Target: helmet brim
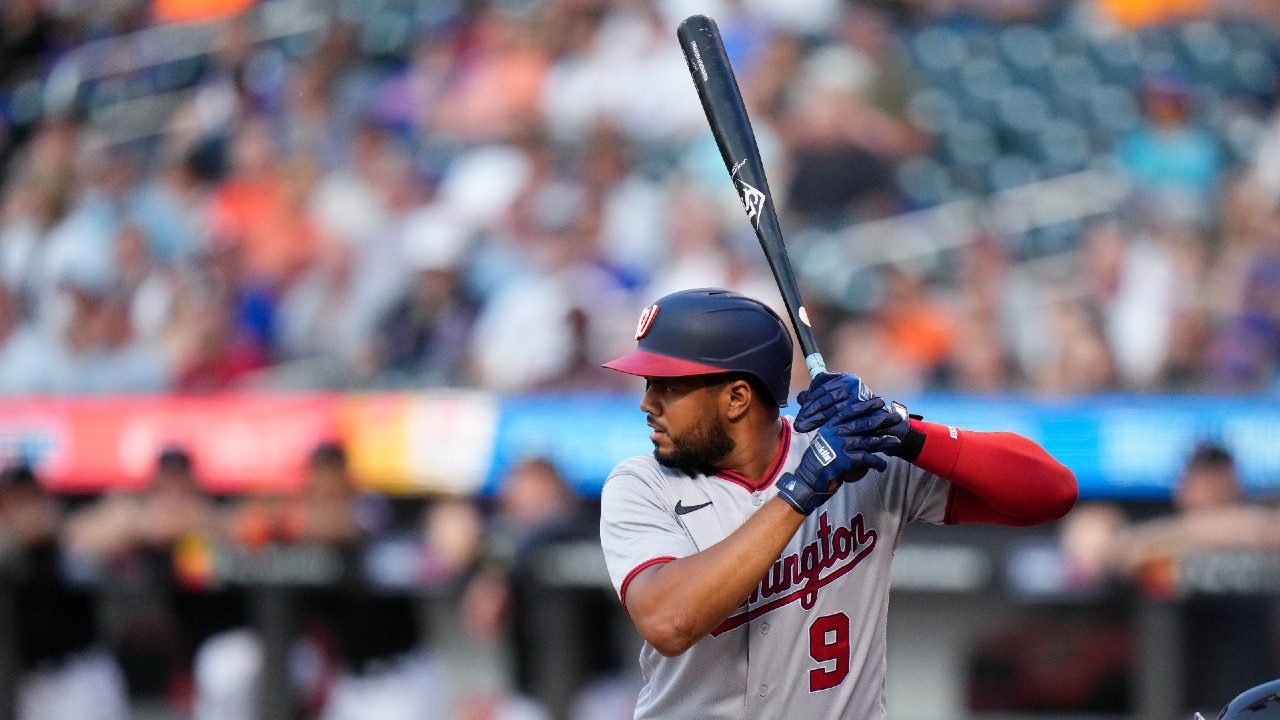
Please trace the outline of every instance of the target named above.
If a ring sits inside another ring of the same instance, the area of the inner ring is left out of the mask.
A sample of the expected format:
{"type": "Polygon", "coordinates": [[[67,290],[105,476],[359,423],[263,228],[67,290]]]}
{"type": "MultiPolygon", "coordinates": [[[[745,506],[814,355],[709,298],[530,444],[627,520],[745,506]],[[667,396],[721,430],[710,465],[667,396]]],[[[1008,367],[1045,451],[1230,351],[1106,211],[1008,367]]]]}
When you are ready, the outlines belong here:
{"type": "Polygon", "coordinates": [[[603,367],[638,376],[657,377],[681,377],[732,372],[733,371],[683,359],[666,356],[637,349],[612,361],[603,364],[603,367]]]}

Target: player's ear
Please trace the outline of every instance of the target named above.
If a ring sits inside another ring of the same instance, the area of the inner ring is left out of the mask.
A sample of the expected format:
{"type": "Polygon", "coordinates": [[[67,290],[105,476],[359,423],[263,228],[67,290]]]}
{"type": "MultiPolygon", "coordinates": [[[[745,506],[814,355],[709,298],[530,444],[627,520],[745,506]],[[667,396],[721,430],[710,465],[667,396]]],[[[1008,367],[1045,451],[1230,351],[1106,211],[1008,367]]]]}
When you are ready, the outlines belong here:
{"type": "Polygon", "coordinates": [[[722,405],[729,420],[736,421],[745,415],[750,405],[754,400],[754,391],[750,384],[747,380],[740,378],[732,381],[726,385],[722,392],[722,405]]]}

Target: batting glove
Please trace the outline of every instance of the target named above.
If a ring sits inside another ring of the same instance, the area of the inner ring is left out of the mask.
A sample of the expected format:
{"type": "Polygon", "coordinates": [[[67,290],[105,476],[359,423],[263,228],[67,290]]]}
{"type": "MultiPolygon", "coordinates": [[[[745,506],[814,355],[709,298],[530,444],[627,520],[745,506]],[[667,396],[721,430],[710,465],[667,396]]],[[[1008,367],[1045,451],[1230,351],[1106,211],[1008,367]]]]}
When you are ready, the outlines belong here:
{"type": "Polygon", "coordinates": [[[861,479],[869,469],[885,470],[888,462],[875,454],[900,442],[896,438],[852,436],[847,440],[840,436],[840,425],[833,422],[820,427],[794,472],[785,473],[778,481],[778,494],[801,514],[808,515],[827,501],[843,482],[851,482],[861,479]]]}
{"type": "MultiPolygon", "coordinates": [[[[837,424],[839,436],[851,450],[874,450],[897,456],[903,443],[911,434],[910,417],[906,407],[898,402],[889,403],[874,394],[856,375],[823,373],[814,378],[810,388],[798,396],[801,406],[794,423],[797,430],[804,431],[825,423],[837,424]],[[881,438],[894,438],[896,442],[884,442],[881,438]]],[[[918,443],[907,443],[914,448],[918,443]]],[[[913,456],[920,450],[915,448],[913,456]]]]}
{"type": "Polygon", "coordinates": [[[800,432],[811,432],[834,417],[850,403],[870,400],[875,396],[857,375],[823,372],[812,379],[809,389],[798,394],[799,410],[795,418],[794,427],[800,432]]]}

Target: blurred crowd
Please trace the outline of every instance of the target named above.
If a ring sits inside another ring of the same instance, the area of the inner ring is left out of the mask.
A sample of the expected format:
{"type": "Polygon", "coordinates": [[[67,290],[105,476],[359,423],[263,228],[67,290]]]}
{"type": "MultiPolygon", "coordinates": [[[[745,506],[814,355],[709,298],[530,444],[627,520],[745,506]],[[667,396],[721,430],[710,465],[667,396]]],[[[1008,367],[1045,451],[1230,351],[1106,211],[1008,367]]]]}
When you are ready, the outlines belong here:
{"type": "MultiPolygon", "coordinates": [[[[748,105],[808,302],[829,366],[861,374],[879,393],[1024,391],[1054,395],[1113,391],[1280,392],[1280,55],[1245,54],[1236,59],[1260,82],[1207,95],[1169,51],[1141,69],[1133,124],[1099,139],[1086,167],[1127,181],[1129,195],[1110,212],[1078,221],[1052,254],[1027,252],[1028,240],[977,228],[940,258],[881,266],[857,295],[809,281],[808,238],[991,193],[963,167],[990,133],[948,135],[918,52],[919,38],[1021,38],[1009,28],[1069,29],[1070,37],[1136,38],[1153,27],[1212,41],[1197,47],[1212,61],[1231,22],[1251,27],[1280,54],[1280,4],[1266,0],[522,0],[288,4],[327,19],[316,35],[266,38],[257,11],[214,23],[214,48],[150,66],[123,37],[156,30],[145,0],[8,0],[0,4],[0,394],[200,393],[232,389],[372,390],[465,387],[505,393],[629,389],[631,380],[597,365],[627,349],[638,310],[666,292],[697,286],[725,286],[782,305],[702,115],[673,31],[683,16],[700,11],[716,17],[748,105]],[[922,157],[957,164],[946,192],[917,192],[922,157]],[[145,85],[178,71],[189,78],[151,107],[145,85]],[[71,103],[53,103],[70,67],[88,77],[71,103]],[[130,97],[129,127],[98,110],[130,97]]],[[[20,674],[12,676],[22,719],[127,716],[126,703],[147,696],[198,720],[257,717],[268,706],[262,683],[283,678],[290,714],[323,719],[629,717],[634,689],[616,671],[635,663],[626,632],[608,633],[620,610],[609,589],[595,586],[583,548],[599,553],[594,517],[546,460],[519,463],[486,500],[442,498],[410,506],[356,490],[341,446],[323,444],[306,461],[297,495],[209,498],[183,448],[161,454],[147,490],[75,502],[49,495],[29,468],[11,467],[0,478],[0,581],[12,594],[20,674]],[[261,560],[292,547],[304,552],[274,566],[297,575],[285,648],[264,633],[261,560]],[[441,666],[432,643],[459,632],[466,656],[499,646],[506,679],[493,682],[441,666]]],[[[1207,447],[1190,459],[1173,518],[1143,526],[1112,506],[1082,506],[1064,529],[1063,544],[1083,582],[1169,583],[1168,559],[1190,549],[1275,545],[1274,512],[1244,505],[1226,451],[1207,447]]],[[[1023,60],[1079,56],[1031,34],[1023,60]]],[[[992,59],[978,42],[959,52],[976,79],[992,59]]],[[[1222,641],[1222,664],[1203,677],[1233,679],[1236,641],[1222,641]]],[[[1014,93],[1013,116],[1040,102],[1014,93]]]]}
{"type": "MultiPolygon", "coordinates": [[[[130,48],[77,57],[80,44],[150,29],[147,2],[73,3],[11,0],[0,25],[0,107],[0,393],[211,392],[231,388],[342,389],[473,387],[502,392],[616,388],[627,380],[595,367],[628,341],[637,310],[670,289],[725,285],[781,304],[708,133],[673,32],[683,15],[699,10],[716,16],[748,102],[793,250],[802,255],[806,229],[832,230],[921,208],[921,201],[902,190],[902,169],[939,142],[906,105],[920,81],[903,39],[923,26],[1080,26],[1091,32],[1127,33],[1138,22],[1275,22],[1273,3],[1138,2],[1139,15],[1126,14],[1126,2],[1000,1],[619,2],[603,0],[431,4],[397,54],[379,48],[374,21],[321,2],[295,6],[326,12],[325,30],[305,43],[260,42],[253,16],[221,21],[215,51],[184,61],[192,76],[171,112],[138,115],[138,124],[159,123],[155,133],[121,132],[93,113],[94,103],[137,88],[102,79],[71,104],[41,103],[75,57],[116,63],[130,48]]],[[[1113,390],[1266,391],[1276,386],[1280,349],[1279,115],[1269,92],[1250,97],[1251,132],[1227,153],[1220,129],[1203,127],[1196,96],[1172,67],[1153,69],[1136,93],[1142,122],[1110,140],[1112,164],[1134,187],[1129,203],[1087,223],[1050,270],[1019,253],[1019,239],[976,232],[944,264],[885,266],[868,300],[853,306],[819,285],[804,289],[831,366],[860,372],[885,393],[940,389],[1077,393],[1113,390]]]]}
{"type": "Polygon", "coordinates": [[[1069,591],[1096,592],[1104,587],[1125,587],[1159,602],[1178,601],[1169,605],[1176,618],[1176,633],[1169,644],[1179,666],[1179,707],[1208,713],[1241,688],[1270,680],[1280,673],[1280,608],[1272,591],[1245,583],[1229,592],[1196,592],[1191,568],[1197,561],[1211,563],[1223,557],[1264,557],[1280,549],[1280,513],[1275,504],[1246,499],[1234,455],[1220,444],[1206,440],[1191,448],[1172,494],[1172,511],[1149,517],[1135,516],[1117,503],[1089,502],[1076,507],[1060,527],[1069,591]]]}
{"type": "Polygon", "coordinates": [[[306,458],[296,493],[221,498],[206,493],[190,456],[176,446],[161,453],[145,488],[74,502],[49,494],[30,468],[17,464],[0,473],[0,607],[6,645],[4,678],[20,720],[87,718],[123,720],[148,707],[155,717],[206,720],[251,720],[256,717],[391,720],[454,718],[523,720],[628,717],[636,690],[620,671],[634,650],[627,637],[613,637],[608,628],[621,609],[591,562],[599,555],[595,517],[549,462],[535,457],[513,466],[496,496],[483,502],[444,497],[398,507],[385,496],[361,492],[352,481],[342,447],[325,441],[306,458]]]}

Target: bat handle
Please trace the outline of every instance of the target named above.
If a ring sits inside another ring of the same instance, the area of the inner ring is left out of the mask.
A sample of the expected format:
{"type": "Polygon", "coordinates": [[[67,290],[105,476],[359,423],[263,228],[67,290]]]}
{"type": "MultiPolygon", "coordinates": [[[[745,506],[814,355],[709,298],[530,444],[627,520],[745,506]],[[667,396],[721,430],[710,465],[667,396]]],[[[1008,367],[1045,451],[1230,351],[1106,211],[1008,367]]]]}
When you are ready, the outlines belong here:
{"type": "Polygon", "coordinates": [[[805,362],[811,378],[813,378],[827,370],[822,355],[818,352],[813,352],[805,357],[805,362]]]}

